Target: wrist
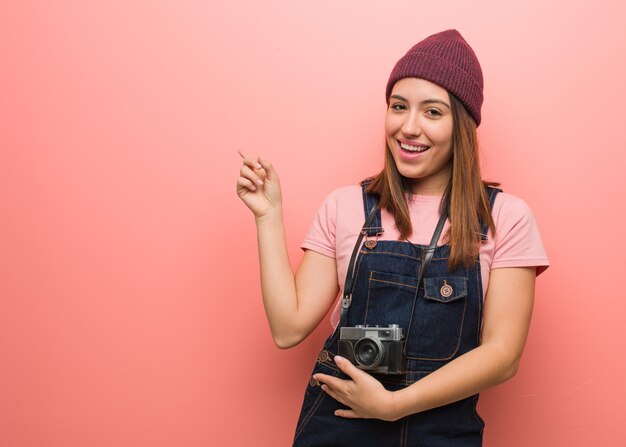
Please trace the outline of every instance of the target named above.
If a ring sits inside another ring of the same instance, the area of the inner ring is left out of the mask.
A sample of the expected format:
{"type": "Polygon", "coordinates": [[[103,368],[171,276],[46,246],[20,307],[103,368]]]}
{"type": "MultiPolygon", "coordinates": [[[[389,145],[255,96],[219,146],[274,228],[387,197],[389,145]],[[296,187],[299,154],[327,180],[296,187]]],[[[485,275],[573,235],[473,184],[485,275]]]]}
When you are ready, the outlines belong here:
{"type": "Polygon", "coordinates": [[[257,225],[261,225],[267,223],[278,221],[282,221],[282,208],[280,205],[271,209],[259,216],[255,216],[255,221],[257,225]]]}
{"type": "Polygon", "coordinates": [[[394,392],[393,393],[393,414],[394,420],[398,420],[409,415],[415,413],[412,409],[408,399],[411,399],[410,393],[407,387],[394,392]]]}

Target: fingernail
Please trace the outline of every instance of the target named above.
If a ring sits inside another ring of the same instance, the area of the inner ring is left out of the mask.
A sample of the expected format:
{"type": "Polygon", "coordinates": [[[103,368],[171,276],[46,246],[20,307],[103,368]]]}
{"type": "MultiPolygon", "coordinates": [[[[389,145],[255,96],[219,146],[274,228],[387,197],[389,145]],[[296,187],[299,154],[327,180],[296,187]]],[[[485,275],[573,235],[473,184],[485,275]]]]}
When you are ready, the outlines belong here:
{"type": "Polygon", "coordinates": [[[256,182],[258,185],[263,185],[263,181],[261,179],[257,179],[256,182]]]}
{"type": "Polygon", "coordinates": [[[258,163],[256,163],[255,166],[256,169],[262,169],[262,166],[258,163]]]}
{"type": "Polygon", "coordinates": [[[344,358],[337,355],[335,357],[334,355],[334,359],[335,363],[339,363],[344,360],[344,358]]]}

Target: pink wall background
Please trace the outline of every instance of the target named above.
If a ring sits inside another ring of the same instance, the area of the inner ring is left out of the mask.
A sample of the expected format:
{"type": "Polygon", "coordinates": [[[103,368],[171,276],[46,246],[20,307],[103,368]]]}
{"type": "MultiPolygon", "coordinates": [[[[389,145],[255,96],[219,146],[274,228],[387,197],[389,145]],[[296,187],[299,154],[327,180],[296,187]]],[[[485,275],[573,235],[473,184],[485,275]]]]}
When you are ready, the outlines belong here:
{"type": "Polygon", "coordinates": [[[378,171],[381,165],[385,82],[394,63],[410,46],[430,34],[451,27],[459,29],[474,48],[482,64],[486,86],[480,134],[486,178],[501,180],[505,189],[523,197],[534,210],[553,266],[538,279],[536,308],[522,368],[514,380],[482,394],[480,409],[487,422],[485,446],[622,446],[626,437],[626,294],[622,288],[626,255],[624,149],[626,56],[623,2],[616,0],[584,2],[534,0],[525,2],[306,1],[129,1],[87,2],[63,0],[1,2],[0,16],[0,447],[53,446],[289,446],[303,392],[316,352],[329,329],[326,322],[300,347],[284,352],[273,347],[260,299],[253,218],[235,196],[235,182],[240,164],[237,148],[260,153],[274,162],[282,177],[290,252],[295,266],[301,255],[298,246],[322,198],[333,189],[378,171]]]}

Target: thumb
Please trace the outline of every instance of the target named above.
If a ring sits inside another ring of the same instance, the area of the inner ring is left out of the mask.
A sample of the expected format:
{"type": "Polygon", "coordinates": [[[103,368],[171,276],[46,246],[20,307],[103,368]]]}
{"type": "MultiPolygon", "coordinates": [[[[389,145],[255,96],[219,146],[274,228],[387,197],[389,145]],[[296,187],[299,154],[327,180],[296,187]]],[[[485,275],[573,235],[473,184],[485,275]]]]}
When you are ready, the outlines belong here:
{"type": "Polygon", "coordinates": [[[347,359],[339,356],[334,356],[334,361],[341,371],[350,377],[355,381],[361,376],[364,372],[359,369],[355,366],[347,359]]]}

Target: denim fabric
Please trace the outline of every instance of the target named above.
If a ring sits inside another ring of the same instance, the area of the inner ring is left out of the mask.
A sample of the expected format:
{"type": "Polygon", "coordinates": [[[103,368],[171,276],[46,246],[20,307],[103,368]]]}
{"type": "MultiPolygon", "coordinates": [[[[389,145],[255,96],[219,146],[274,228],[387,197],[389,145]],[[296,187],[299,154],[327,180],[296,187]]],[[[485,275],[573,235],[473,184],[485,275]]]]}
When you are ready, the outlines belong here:
{"type": "MultiPolygon", "coordinates": [[[[470,268],[460,267],[453,271],[448,270],[449,245],[437,247],[421,288],[417,289],[417,275],[426,247],[398,241],[378,241],[374,248],[361,247],[355,266],[355,282],[347,326],[399,324],[406,336],[405,352],[407,359],[407,369],[401,374],[373,374],[388,390],[398,390],[411,384],[459,356],[478,346],[482,319],[482,289],[479,260],[470,268]]],[[[476,411],[478,395],[444,406],[409,416],[395,422],[366,419],[346,419],[335,416],[333,411],[344,407],[325,393],[312,379],[306,391],[294,438],[294,447],[364,446],[429,446],[481,446],[484,423],[476,411]]],[[[337,353],[338,328],[327,340],[319,356],[312,374],[323,373],[343,378],[348,378],[337,369],[331,358],[337,353]]],[[[377,199],[366,194],[363,183],[365,215],[374,205],[377,199]]],[[[489,188],[491,206],[499,190],[489,188]]],[[[379,215],[375,227],[381,222],[379,215]]]]}

